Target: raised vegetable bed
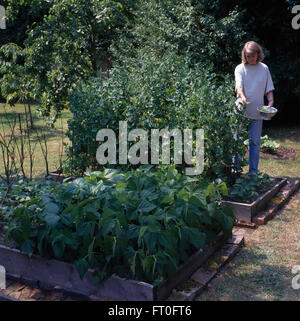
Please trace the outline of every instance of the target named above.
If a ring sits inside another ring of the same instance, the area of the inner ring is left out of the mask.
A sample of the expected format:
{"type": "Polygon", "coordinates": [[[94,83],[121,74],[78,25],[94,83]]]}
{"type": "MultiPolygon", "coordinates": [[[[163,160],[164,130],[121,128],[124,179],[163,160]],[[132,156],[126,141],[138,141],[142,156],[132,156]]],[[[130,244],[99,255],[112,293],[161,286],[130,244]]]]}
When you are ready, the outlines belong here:
{"type": "Polygon", "coordinates": [[[258,214],[259,211],[264,210],[267,206],[270,199],[287,183],[287,179],[283,178],[267,191],[261,195],[258,196],[256,200],[255,200],[249,204],[247,203],[237,202],[226,200],[222,200],[222,204],[225,205],[229,205],[233,207],[235,211],[236,220],[251,223],[254,216],[258,214]]]}
{"type": "Polygon", "coordinates": [[[173,278],[165,281],[158,286],[154,286],[149,283],[125,279],[114,275],[97,285],[93,284],[93,270],[89,270],[81,280],[73,264],[67,263],[52,259],[50,260],[44,259],[37,255],[33,255],[30,257],[16,249],[9,248],[0,244],[0,265],[4,265],[8,277],[18,278],[34,286],[41,284],[46,287],[60,289],[72,293],[88,297],[91,296],[106,300],[118,300],[125,301],[129,300],[136,301],[144,301],[163,300],[169,297],[172,291],[177,285],[186,280],[219,248],[226,242],[225,238],[220,235],[218,241],[213,245],[204,250],[200,250],[190,257],[186,263],[181,265],[173,278]]]}
{"type": "Polygon", "coordinates": [[[67,177],[69,182],[70,181],[71,181],[75,179],[75,177],[70,177],[65,175],[58,171],[54,171],[56,172],[49,172],[48,178],[56,182],[63,183],[63,182],[67,177]]]}

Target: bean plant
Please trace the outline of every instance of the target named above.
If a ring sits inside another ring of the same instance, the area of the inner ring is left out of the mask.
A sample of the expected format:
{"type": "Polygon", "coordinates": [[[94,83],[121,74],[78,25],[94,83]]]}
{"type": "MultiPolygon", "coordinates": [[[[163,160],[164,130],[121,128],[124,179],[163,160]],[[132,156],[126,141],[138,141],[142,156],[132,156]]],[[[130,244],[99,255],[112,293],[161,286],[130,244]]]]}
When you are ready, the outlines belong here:
{"type": "Polygon", "coordinates": [[[227,182],[233,181],[232,158],[238,152],[241,157],[241,166],[246,164],[244,157],[247,148],[243,143],[247,134],[247,120],[243,115],[243,111],[235,110],[235,98],[232,91],[234,85],[231,79],[227,78],[221,80],[207,67],[197,64],[191,66],[188,59],[170,54],[165,54],[159,61],[152,55],[137,58],[111,70],[109,78],[98,78],[88,83],[83,83],[70,96],[70,109],[73,115],[72,119],[68,122],[69,130],[67,134],[71,142],[71,146],[67,150],[68,159],[65,163],[65,172],[82,175],[86,168],[101,170],[101,166],[96,162],[96,151],[99,144],[96,140],[96,135],[99,129],[106,128],[113,129],[117,136],[119,128],[119,121],[128,121],[128,130],[139,128],[146,130],[150,138],[150,129],[177,128],[181,130],[186,128],[195,129],[200,128],[204,129],[204,170],[203,175],[209,179],[221,179],[227,182]],[[233,136],[238,129],[239,133],[236,141],[233,136]]]}
{"type": "Polygon", "coordinates": [[[179,174],[174,165],[168,168],[163,168],[154,171],[150,166],[124,172],[114,169],[107,169],[103,171],[87,172],[85,176],[62,184],[54,183],[35,194],[30,188],[19,187],[27,196],[6,216],[4,228],[7,242],[10,238],[15,241],[22,251],[30,255],[36,253],[46,258],[52,258],[74,263],[80,276],[83,277],[89,268],[94,268],[94,279],[96,283],[115,273],[120,276],[145,281],[157,285],[167,278],[172,277],[180,265],[199,249],[203,249],[216,241],[221,233],[226,237],[231,236],[234,219],[233,208],[220,205],[221,196],[228,194],[225,182],[218,180],[211,183],[179,174]]]}

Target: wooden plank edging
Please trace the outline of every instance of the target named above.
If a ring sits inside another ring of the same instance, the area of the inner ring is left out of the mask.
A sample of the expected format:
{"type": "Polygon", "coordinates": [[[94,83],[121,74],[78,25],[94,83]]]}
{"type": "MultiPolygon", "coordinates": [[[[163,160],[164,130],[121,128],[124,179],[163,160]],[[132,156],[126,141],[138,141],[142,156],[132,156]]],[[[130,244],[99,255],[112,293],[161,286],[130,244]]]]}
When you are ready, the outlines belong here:
{"type": "Polygon", "coordinates": [[[0,302],[3,301],[21,301],[17,299],[6,295],[1,293],[0,294],[0,302]]]}
{"type": "Polygon", "coordinates": [[[94,298],[101,300],[140,301],[145,301],[164,300],[169,296],[175,286],[184,280],[188,279],[202,263],[220,247],[225,243],[224,237],[219,234],[219,239],[216,243],[205,250],[200,250],[190,257],[188,261],[180,266],[174,278],[167,280],[157,287],[145,282],[127,279],[114,275],[106,279],[96,286],[93,282],[93,270],[90,268],[81,281],[80,277],[73,264],[60,261],[54,259],[48,260],[36,255],[29,256],[16,249],[9,248],[0,244],[0,265],[4,266],[8,277],[38,287],[42,285],[47,288],[52,289],[61,290],[67,293],[85,297],[93,299],[94,298]]]}
{"type": "Polygon", "coordinates": [[[212,255],[212,260],[217,259],[215,258],[220,257],[219,261],[213,269],[209,266],[205,266],[201,267],[192,275],[190,279],[182,283],[176,288],[175,288],[170,296],[167,301],[193,301],[197,295],[199,295],[209,284],[217,274],[221,271],[222,267],[230,261],[234,257],[244,244],[244,235],[237,234],[233,234],[232,238],[226,241],[226,243],[212,255]],[[223,256],[225,252],[227,255],[223,256]]]}

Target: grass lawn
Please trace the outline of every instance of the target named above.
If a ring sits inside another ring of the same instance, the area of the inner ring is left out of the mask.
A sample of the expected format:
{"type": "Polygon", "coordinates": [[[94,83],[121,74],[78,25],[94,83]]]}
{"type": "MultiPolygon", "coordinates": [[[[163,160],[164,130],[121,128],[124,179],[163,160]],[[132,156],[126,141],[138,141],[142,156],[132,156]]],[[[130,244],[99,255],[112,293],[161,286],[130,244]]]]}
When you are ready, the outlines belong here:
{"type": "MultiPolygon", "coordinates": [[[[39,131],[33,130],[29,133],[32,141],[32,146],[35,147],[34,153],[33,173],[33,178],[43,178],[46,172],[44,159],[40,144],[37,139],[37,132],[41,133],[42,130],[47,138],[49,169],[49,171],[56,171],[59,167],[60,150],[64,154],[64,148],[62,148],[62,139],[64,143],[68,143],[68,139],[65,134],[67,130],[67,120],[71,117],[71,113],[68,111],[63,111],[62,116],[55,124],[54,128],[49,128],[46,124],[44,120],[35,113],[36,106],[32,106],[34,125],[39,131]]],[[[24,104],[18,104],[14,107],[8,106],[10,105],[0,104],[0,133],[6,133],[7,135],[11,132],[8,121],[13,122],[19,112],[20,116],[25,120],[24,104]]],[[[24,162],[24,166],[26,175],[29,176],[29,166],[28,147],[26,147],[25,152],[27,155],[24,162]]],[[[0,173],[4,173],[3,161],[1,154],[0,173]]],[[[16,130],[17,134],[19,134],[19,130],[16,130]]]]}
{"type": "MultiPolygon", "coordinates": [[[[236,300],[240,301],[269,300],[300,301],[300,290],[294,290],[292,287],[292,280],[294,276],[291,271],[293,266],[300,265],[300,192],[298,191],[267,225],[260,226],[255,230],[248,229],[246,239],[245,245],[241,250],[221,271],[211,283],[209,287],[196,298],[197,301],[209,301],[236,300]]],[[[275,140],[285,147],[292,147],[297,149],[297,156],[295,160],[291,161],[268,159],[260,159],[259,170],[274,177],[300,178],[300,127],[274,128],[263,129],[263,135],[268,134],[269,138],[275,140]]],[[[248,171],[248,167],[244,167],[244,172],[248,171]]]]}

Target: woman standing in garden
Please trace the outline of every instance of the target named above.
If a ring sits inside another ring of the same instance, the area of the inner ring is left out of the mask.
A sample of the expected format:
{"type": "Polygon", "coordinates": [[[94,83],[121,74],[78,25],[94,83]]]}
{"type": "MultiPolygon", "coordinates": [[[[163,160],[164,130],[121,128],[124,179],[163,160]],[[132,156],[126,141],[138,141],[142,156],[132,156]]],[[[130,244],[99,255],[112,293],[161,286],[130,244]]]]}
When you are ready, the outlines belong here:
{"type": "MultiPolygon", "coordinates": [[[[242,53],[242,63],[235,68],[235,88],[238,98],[237,102],[242,103],[245,107],[244,116],[250,119],[250,122],[248,127],[249,141],[249,174],[256,174],[258,171],[260,144],[262,130],[263,118],[257,108],[264,105],[264,95],[266,95],[268,100],[268,107],[272,107],[274,102],[273,92],[274,88],[270,72],[268,66],[262,62],[264,55],[263,51],[260,45],[253,41],[249,41],[244,46],[242,53]]],[[[235,159],[235,166],[237,170],[239,168],[238,154],[235,159]]]]}

